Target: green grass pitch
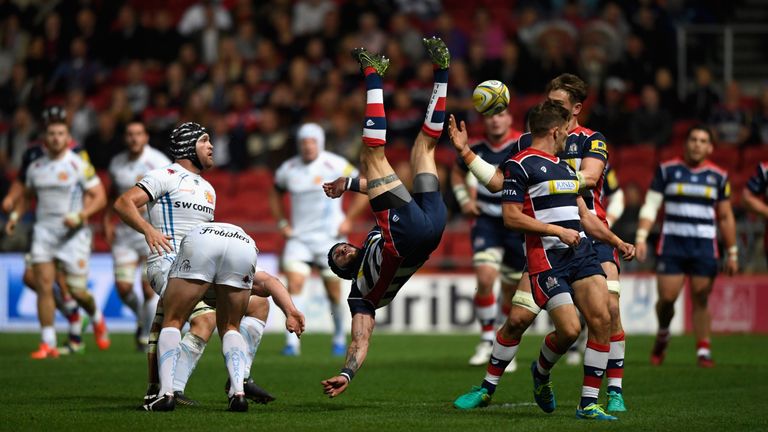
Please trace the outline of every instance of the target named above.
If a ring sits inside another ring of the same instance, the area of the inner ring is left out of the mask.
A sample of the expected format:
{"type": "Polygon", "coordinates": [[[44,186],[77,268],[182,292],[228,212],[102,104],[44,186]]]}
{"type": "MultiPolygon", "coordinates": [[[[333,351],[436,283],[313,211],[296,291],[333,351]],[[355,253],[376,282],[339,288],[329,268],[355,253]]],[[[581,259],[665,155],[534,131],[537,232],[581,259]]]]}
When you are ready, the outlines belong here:
{"type": "Polygon", "coordinates": [[[89,334],[87,355],[32,362],[27,355],[37,346],[37,334],[2,334],[0,360],[0,431],[38,430],[161,431],[223,430],[308,431],[526,431],[614,430],[629,431],[768,431],[768,412],[764,397],[768,390],[768,336],[715,336],[713,346],[717,367],[708,371],[695,367],[694,344],[692,337],[673,337],[665,365],[655,369],[647,361],[652,339],[648,337],[629,337],[624,384],[628,412],[620,414],[620,422],[595,424],[573,418],[581,387],[581,368],[559,364],[553,372],[558,408],[552,415],[543,414],[532,401],[530,376],[526,368],[537,354],[541,336],[525,336],[519,356],[520,370],[504,377],[490,407],[469,412],[453,409],[452,400],[483,379],[485,369],[466,366],[477,336],[447,336],[375,334],[368,359],[347,393],[331,401],[322,394],[320,381],[339,370],[343,360],[331,357],[329,335],[305,335],[301,358],[284,358],[279,353],[284,337],[269,334],[262,343],[253,368],[254,380],[278,398],[270,405],[251,405],[248,413],[226,413],[226,400],[223,390],[226,374],[217,337],[208,347],[187,388],[187,394],[203,404],[194,408],[178,407],[174,413],[150,413],[136,411],[145,390],[145,356],[134,351],[130,335],[113,335],[113,347],[107,352],[97,352],[89,334]]]}

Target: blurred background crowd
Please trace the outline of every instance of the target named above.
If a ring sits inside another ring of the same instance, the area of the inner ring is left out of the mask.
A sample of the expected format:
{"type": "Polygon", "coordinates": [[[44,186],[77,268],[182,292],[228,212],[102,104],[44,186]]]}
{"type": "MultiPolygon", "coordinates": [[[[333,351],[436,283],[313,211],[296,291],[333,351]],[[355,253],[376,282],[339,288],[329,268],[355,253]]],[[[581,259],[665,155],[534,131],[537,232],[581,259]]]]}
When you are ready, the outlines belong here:
{"type": "MultiPolygon", "coordinates": [[[[517,129],[523,129],[526,110],[540,100],[546,82],[562,72],[576,73],[591,85],[591,92],[580,122],[607,135],[612,153],[611,161],[627,188],[628,213],[617,229],[631,232],[643,192],[648,186],[657,159],[679,151],[687,128],[696,121],[711,124],[721,156],[717,161],[732,171],[736,193],[765,151],[762,143],[768,143],[768,88],[722,79],[717,37],[701,39],[699,45],[686,51],[686,87],[681,89],[677,26],[689,24],[721,25],[750,19],[739,14],[738,2],[665,0],[624,1],[360,0],[164,0],[66,0],[62,1],[0,0],[0,175],[3,191],[19,169],[22,153],[38,136],[42,107],[58,104],[66,107],[74,139],[86,148],[97,170],[105,170],[111,158],[123,148],[122,128],[135,118],[145,121],[153,146],[165,150],[169,131],[181,121],[196,121],[211,129],[222,185],[241,172],[269,171],[295,153],[294,131],[304,121],[320,122],[328,135],[326,148],[356,162],[359,148],[365,96],[357,65],[347,53],[358,45],[387,55],[392,61],[385,83],[389,146],[393,153],[407,150],[421,124],[432,87],[432,67],[422,51],[421,37],[436,35],[446,40],[452,55],[447,111],[468,122],[473,135],[482,136],[483,125],[470,100],[474,85],[489,78],[504,81],[512,93],[511,109],[517,129]]],[[[454,155],[444,136],[439,161],[446,167],[454,161],[454,155]]],[[[264,202],[270,184],[263,181],[264,202]]]]}

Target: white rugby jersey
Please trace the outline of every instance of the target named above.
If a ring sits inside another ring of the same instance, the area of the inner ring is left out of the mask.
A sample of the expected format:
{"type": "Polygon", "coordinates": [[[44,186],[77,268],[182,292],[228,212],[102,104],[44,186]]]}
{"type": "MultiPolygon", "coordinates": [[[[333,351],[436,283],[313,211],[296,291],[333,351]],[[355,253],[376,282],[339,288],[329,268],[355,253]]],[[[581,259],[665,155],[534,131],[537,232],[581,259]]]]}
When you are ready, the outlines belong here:
{"type": "MultiPolygon", "coordinates": [[[[112,183],[118,195],[121,195],[134,186],[149,172],[155,169],[167,166],[171,164],[171,160],[160,151],[146,144],[140,156],[134,160],[130,159],[130,154],[127,150],[120,153],[113,157],[110,163],[108,170],[112,183]]],[[[121,220],[118,224],[124,224],[121,220]]]]}
{"type": "MultiPolygon", "coordinates": [[[[151,171],[144,176],[136,185],[144,190],[149,196],[147,219],[149,223],[166,235],[170,235],[173,248],[172,254],[176,253],[183,237],[193,228],[202,223],[213,221],[216,198],[214,188],[202,177],[187,170],[177,163],[151,171]]],[[[160,258],[158,254],[152,253],[148,258],[148,262],[152,262],[160,258]]]]}
{"type": "Polygon", "coordinates": [[[79,212],[83,207],[83,192],[101,184],[100,180],[91,164],[67,148],[62,156],[55,160],[51,159],[47,152],[29,166],[26,175],[26,186],[34,190],[37,198],[36,215],[36,222],[42,224],[61,225],[65,215],[71,212],[79,212]]]}
{"type": "Polygon", "coordinates": [[[279,190],[289,192],[291,203],[291,225],[296,236],[306,237],[313,236],[337,236],[339,226],[345,218],[342,208],[342,201],[338,199],[331,199],[327,198],[322,188],[322,184],[336,179],[341,176],[350,177],[355,177],[359,175],[358,170],[345,159],[331,152],[321,151],[315,160],[307,164],[303,162],[300,156],[296,156],[283,163],[275,173],[275,185],[279,190]]]}

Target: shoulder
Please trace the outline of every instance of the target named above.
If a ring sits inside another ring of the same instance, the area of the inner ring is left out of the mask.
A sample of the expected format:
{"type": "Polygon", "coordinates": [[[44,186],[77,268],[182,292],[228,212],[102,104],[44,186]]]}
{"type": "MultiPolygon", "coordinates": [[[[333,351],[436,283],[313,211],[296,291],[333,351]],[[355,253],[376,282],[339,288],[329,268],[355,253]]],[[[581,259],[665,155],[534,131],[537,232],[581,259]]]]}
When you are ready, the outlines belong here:
{"type": "Polygon", "coordinates": [[[678,156],[674,158],[663,161],[659,164],[659,167],[662,171],[667,169],[670,168],[682,165],[682,161],[678,156]]]}
{"type": "Polygon", "coordinates": [[[724,169],[718,165],[713,162],[709,161],[706,161],[705,166],[707,169],[723,177],[727,177],[728,176],[728,172],[724,169]]]}
{"type": "Polygon", "coordinates": [[[118,169],[127,162],[127,151],[123,151],[114,156],[111,160],[108,169],[111,172],[118,169]]]}

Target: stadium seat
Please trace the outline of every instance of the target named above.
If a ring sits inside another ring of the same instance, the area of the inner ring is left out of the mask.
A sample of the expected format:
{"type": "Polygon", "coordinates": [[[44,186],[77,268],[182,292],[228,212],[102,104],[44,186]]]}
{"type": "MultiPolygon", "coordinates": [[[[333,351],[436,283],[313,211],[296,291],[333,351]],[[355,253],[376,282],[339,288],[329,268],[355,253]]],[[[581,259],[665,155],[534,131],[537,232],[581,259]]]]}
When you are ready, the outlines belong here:
{"type": "Polygon", "coordinates": [[[617,175],[619,179],[619,182],[622,187],[630,185],[634,185],[643,191],[646,191],[649,187],[655,173],[655,168],[648,169],[646,166],[624,165],[621,170],[617,170],[617,175]]]}
{"type": "Polygon", "coordinates": [[[207,171],[203,174],[204,178],[212,185],[216,192],[217,196],[223,196],[230,195],[234,189],[235,184],[231,173],[227,171],[219,169],[212,169],[214,170],[207,171]]]}
{"type": "Polygon", "coordinates": [[[677,144],[671,143],[659,149],[658,156],[658,161],[659,163],[667,161],[677,157],[683,157],[684,148],[682,144],[677,144]]]}
{"type": "Polygon", "coordinates": [[[756,166],[759,162],[768,162],[768,144],[765,144],[756,146],[747,147],[742,150],[742,169],[751,173],[755,172],[756,166]]]}
{"type": "Polygon", "coordinates": [[[242,192],[251,191],[260,191],[266,194],[273,185],[273,176],[271,171],[265,168],[252,168],[239,172],[234,175],[236,193],[238,194],[242,192]]]}
{"type": "Polygon", "coordinates": [[[619,169],[623,171],[626,167],[631,167],[637,169],[643,169],[652,171],[655,167],[656,163],[656,148],[649,146],[636,145],[638,146],[620,147],[616,147],[611,151],[615,156],[610,159],[615,162],[618,171],[619,169]]]}
{"type": "Polygon", "coordinates": [[[709,159],[717,165],[724,169],[729,173],[733,173],[737,171],[740,165],[741,154],[738,148],[732,147],[717,147],[717,145],[709,159]]]}

